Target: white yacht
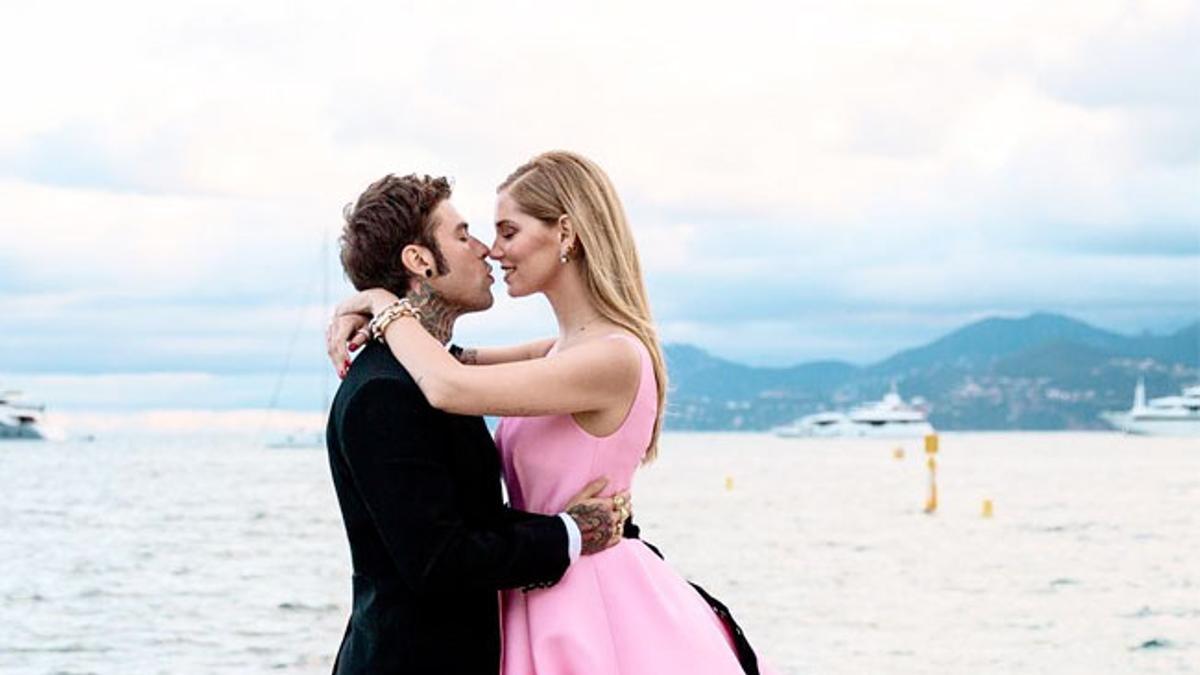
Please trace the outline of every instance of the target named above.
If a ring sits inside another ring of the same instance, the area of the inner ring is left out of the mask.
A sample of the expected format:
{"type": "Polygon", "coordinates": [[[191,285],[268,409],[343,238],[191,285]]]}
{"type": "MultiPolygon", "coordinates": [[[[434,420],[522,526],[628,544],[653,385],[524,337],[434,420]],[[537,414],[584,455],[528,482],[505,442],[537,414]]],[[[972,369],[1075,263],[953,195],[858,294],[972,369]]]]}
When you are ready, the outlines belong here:
{"type": "Polygon", "coordinates": [[[18,439],[35,440],[41,440],[46,438],[46,432],[43,425],[44,406],[25,403],[21,400],[20,392],[12,391],[0,392],[0,440],[18,439]]]}
{"type": "Polygon", "coordinates": [[[805,416],[791,424],[773,429],[776,435],[787,437],[858,437],[881,438],[916,438],[935,433],[924,412],[920,407],[906,403],[900,396],[893,384],[890,392],[878,401],[868,403],[853,409],[849,413],[835,412],[821,412],[805,416]]]}
{"type": "Polygon", "coordinates": [[[1102,413],[1102,417],[1117,429],[1130,434],[1165,436],[1200,436],[1200,385],[1194,385],[1184,388],[1181,395],[1156,398],[1146,401],[1144,382],[1140,378],[1135,388],[1133,407],[1127,411],[1102,413]]]}

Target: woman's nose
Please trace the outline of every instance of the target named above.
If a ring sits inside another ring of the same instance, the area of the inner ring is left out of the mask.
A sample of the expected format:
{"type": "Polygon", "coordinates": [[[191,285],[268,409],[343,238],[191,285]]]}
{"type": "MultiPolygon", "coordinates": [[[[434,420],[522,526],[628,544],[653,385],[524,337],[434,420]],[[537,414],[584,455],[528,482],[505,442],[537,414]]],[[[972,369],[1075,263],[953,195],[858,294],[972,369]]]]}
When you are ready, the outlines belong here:
{"type": "Polygon", "coordinates": [[[499,237],[493,245],[488,252],[488,257],[489,257],[495,260],[498,260],[503,257],[503,252],[500,247],[499,237]]]}

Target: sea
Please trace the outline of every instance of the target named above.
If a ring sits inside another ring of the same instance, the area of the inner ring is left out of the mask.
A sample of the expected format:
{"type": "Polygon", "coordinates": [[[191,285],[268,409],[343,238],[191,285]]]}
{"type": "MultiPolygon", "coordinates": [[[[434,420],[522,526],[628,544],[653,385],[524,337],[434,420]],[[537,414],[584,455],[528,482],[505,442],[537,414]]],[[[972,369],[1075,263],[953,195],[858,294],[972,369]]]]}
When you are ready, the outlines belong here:
{"type": "MultiPolygon", "coordinates": [[[[1200,439],[1144,438],[1112,433],[1058,433],[948,433],[940,436],[933,470],[921,441],[784,439],[764,434],[668,433],[658,461],[640,471],[633,492],[635,518],[676,569],[728,604],[762,657],[783,673],[1200,673],[1200,439]],[[936,485],[936,510],[926,509],[936,485]]],[[[0,673],[7,675],[110,673],[328,673],[350,610],[350,561],[323,449],[270,449],[251,437],[202,438],[190,435],[50,443],[0,443],[0,673]]]]}

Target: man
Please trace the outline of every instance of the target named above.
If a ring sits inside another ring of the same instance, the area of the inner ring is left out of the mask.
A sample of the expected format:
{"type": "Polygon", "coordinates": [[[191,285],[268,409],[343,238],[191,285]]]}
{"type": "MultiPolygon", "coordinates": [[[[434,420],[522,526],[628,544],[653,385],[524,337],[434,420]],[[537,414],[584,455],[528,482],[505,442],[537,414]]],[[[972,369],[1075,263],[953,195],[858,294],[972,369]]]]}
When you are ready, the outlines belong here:
{"type": "MultiPolygon", "coordinates": [[[[351,549],[353,568],[353,610],[334,668],[335,674],[440,673],[493,675],[499,671],[500,644],[498,594],[499,588],[551,586],[577,555],[597,552],[619,541],[622,518],[611,499],[594,499],[604,482],[596,481],[576,497],[563,515],[547,516],[514,511],[501,504],[499,458],[482,418],[448,414],[431,407],[411,377],[384,345],[371,340],[351,366],[346,361],[339,372],[344,378],[333,403],[326,435],[331,471],[351,549]]],[[[421,308],[420,319],[431,334],[447,344],[457,316],[492,306],[487,247],[469,234],[466,224],[450,202],[451,190],[446,178],[388,176],[371,185],[346,214],[340,259],[355,288],[385,287],[421,308]]],[[[344,352],[344,345],[330,344],[331,355],[344,352]]]]}

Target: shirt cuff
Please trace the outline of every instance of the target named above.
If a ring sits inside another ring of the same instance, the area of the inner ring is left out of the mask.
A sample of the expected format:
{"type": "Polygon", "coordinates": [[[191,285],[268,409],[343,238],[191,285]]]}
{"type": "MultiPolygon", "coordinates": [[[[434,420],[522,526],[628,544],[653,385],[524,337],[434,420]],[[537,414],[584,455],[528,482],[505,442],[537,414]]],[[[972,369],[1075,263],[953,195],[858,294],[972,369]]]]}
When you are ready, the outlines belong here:
{"type": "Polygon", "coordinates": [[[580,557],[582,548],[582,534],[575,520],[566,512],[558,514],[566,526],[568,541],[568,553],[570,562],[573,563],[580,557]]]}

